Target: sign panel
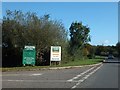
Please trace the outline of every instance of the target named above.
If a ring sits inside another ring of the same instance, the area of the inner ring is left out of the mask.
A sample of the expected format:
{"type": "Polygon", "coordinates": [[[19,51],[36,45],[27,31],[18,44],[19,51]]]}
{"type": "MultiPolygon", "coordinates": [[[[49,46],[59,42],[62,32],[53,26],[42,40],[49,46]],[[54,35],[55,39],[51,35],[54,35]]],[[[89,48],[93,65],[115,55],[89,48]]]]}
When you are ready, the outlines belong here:
{"type": "Polygon", "coordinates": [[[35,65],[35,61],[36,53],[35,48],[33,46],[32,48],[28,46],[27,48],[25,45],[25,49],[23,51],[23,65],[28,64],[30,64],[35,65]]]}
{"type": "Polygon", "coordinates": [[[25,50],[35,50],[35,46],[25,46],[25,50]]]}
{"type": "Polygon", "coordinates": [[[50,61],[61,61],[61,46],[51,46],[51,56],[50,54],[51,58],[50,56],[50,61]]]}

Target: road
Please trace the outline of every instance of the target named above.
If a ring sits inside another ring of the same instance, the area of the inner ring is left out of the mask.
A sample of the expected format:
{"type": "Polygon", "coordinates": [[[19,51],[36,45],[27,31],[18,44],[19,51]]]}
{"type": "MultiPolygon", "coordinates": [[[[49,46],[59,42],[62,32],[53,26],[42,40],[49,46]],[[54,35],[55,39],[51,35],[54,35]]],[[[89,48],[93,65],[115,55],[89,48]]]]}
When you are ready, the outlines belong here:
{"type": "Polygon", "coordinates": [[[28,71],[10,72],[3,72],[2,77],[2,88],[69,88],[73,89],[78,88],[118,88],[118,68],[119,64],[117,63],[105,63],[95,66],[87,66],[79,68],[62,69],[60,70],[48,70],[32,71],[28,71]]]}

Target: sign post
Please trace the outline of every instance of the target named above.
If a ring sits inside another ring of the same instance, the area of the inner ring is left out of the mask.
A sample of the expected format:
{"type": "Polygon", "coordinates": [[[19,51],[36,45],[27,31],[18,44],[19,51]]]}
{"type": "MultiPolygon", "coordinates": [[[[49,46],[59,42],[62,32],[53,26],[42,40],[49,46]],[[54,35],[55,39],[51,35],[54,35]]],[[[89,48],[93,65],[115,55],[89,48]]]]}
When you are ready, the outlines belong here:
{"type": "Polygon", "coordinates": [[[25,46],[25,48],[23,50],[23,59],[22,63],[25,67],[26,64],[33,65],[34,66],[35,65],[35,61],[36,55],[35,46],[25,46]]]}
{"type": "Polygon", "coordinates": [[[51,46],[51,53],[50,53],[51,55],[50,55],[50,67],[53,61],[54,62],[58,64],[59,63],[59,65],[61,64],[61,46],[51,46]],[[58,63],[57,62],[58,62],[58,63]]]}

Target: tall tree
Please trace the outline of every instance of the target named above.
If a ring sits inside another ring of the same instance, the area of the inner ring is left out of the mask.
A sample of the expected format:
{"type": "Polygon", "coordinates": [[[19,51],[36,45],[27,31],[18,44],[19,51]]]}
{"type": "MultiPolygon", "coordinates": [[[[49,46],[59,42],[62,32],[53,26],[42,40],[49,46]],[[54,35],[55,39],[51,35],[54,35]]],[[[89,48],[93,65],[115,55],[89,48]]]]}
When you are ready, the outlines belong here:
{"type": "Polygon", "coordinates": [[[74,53],[78,50],[82,49],[84,47],[84,43],[85,44],[90,41],[90,37],[89,33],[90,31],[89,27],[83,25],[82,22],[76,22],[78,21],[74,22],[73,22],[70,27],[69,29],[70,31],[70,49],[71,55],[74,55],[74,57],[76,53],[74,53]]]}

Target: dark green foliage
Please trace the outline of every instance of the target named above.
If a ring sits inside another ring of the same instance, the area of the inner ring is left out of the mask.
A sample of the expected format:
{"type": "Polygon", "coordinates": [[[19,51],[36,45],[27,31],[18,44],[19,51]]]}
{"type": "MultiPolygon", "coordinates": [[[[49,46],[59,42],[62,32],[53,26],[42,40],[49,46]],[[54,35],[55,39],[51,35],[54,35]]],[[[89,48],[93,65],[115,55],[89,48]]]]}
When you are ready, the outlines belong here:
{"type": "MultiPolygon", "coordinates": [[[[13,11],[7,10],[6,12],[6,16],[4,16],[2,26],[2,35],[3,41],[2,42],[3,49],[3,66],[5,65],[9,66],[5,63],[12,62],[8,64],[12,66],[21,65],[22,59],[22,51],[25,45],[34,45],[36,48],[37,53],[35,54],[37,55],[36,58],[38,62],[42,62],[46,61],[46,64],[49,64],[50,56],[49,58],[50,50],[50,46],[53,45],[58,45],[62,46],[63,50],[66,44],[67,40],[67,33],[62,23],[56,20],[50,20],[50,16],[49,14],[39,17],[34,13],[29,12],[25,13],[24,13],[21,11],[13,11]],[[40,59],[41,55],[43,59],[40,59]],[[43,54],[43,55],[41,54],[42,52],[43,54]],[[14,61],[11,60],[15,59],[14,60],[14,61]],[[41,61],[42,60],[44,61],[41,61]],[[14,63],[15,62],[17,63],[14,63]]],[[[40,65],[40,63],[36,63],[39,65],[40,65]]]]}
{"type": "Polygon", "coordinates": [[[89,44],[85,44],[85,48],[87,48],[88,52],[87,56],[90,60],[91,59],[95,58],[95,47],[89,44]]]}
{"type": "MultiPolygon", "coordinates": [[[[89,34],[90,30],[89,27],[85,26],[80,22],[73,22],[70,27],[69,29],[70,31],[70,52],[73,57],[79,56],[84,53],[86,54],[87,52],[88,51],[83,49],[84,47],[84,43],[85,44],[90,41],[90,37],[89,34]],[[83,50],[83,51],[82,53],[82,48],[83,50]]],[[[84,56],[83,54],[82,56],[84,56]]]]}
{"type": "Polygon", "coordinates": [[[117,55],[120,59],[120,43],[119,41],[116,45],[116,47],[118,55],[117,55]]]}
{"type": "Polygon", "coordinates": [[[118,56],[118,50],[119,50],[116,44],[116,46],[107,46],[97,45],[99,46],[94,46],[95,50],[95,55],[105,56],[109,56],[107,55],[111,54],[116,57],[118,56]]]}

